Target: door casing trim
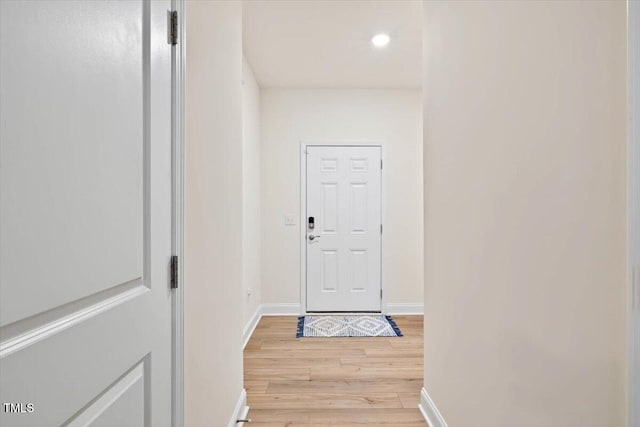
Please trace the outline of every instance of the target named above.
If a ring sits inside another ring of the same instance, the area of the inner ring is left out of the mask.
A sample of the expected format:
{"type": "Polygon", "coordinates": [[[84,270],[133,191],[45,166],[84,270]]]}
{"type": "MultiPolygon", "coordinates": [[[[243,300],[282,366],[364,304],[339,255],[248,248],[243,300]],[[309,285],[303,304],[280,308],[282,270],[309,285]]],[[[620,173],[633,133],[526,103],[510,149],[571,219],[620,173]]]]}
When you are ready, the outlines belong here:
{"type": "MultiPolygon", "coordinates": [[[[300,235],[299,239],[300,245],[299,255],[300,277],[300,314],[303,315],[307,314],[306,251],[306,181],[306,149],[311,146],[346,147],[379,147],[381,151],[381,159],[384,165],[385,153],[385,145],[383,141],[373,140],[301,140],[300,145],[300,204],[299,217],[300,235]]],[[[384,264],[384,220],[386,217],[384,166],[381,172],[381,193],[380,197],[381,209],[381,222],[383,229],[381,236],[380,265],[380,272],[382,296],[381,301],[381,312],[386,314],[386,303],[387,299],[384,276],[385,271],[384,264]]]]}
{"type": "Polygon", "coordinates": [[[178,255],[178,288],[172,290],[173,295],[172,302],[172,396],[172,427],[184,427],[184,321],[183,317],[184,309],[184,262],[185,258],[184,247],[184,234],[185,164],[184,159],[185,143],[186,47],[186,7],[185,0],[171,0],[171,9],[178,12],[178,44],[172,47],[172,77],[171,81],[172,103],[172,228],[172,254],[178,255]]]}

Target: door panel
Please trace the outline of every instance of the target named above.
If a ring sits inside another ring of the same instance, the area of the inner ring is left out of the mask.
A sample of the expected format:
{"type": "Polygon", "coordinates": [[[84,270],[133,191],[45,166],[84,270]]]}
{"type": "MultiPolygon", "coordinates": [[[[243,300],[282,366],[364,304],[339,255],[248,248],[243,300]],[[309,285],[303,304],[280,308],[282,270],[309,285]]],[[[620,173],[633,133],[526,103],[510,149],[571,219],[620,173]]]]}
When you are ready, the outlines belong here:
{"type": "Polygon", "coordinates": [[[168,426],[171,420],[171,303],[167,266],[171,253],[171,48],[166,41],[166,12],[170,7],[170,0],[113,2],[103,1],[1,2],[0,81],[1,99],[0,294],[0,401],[33,406],[33,412],[7,412],[0,407],[1,426],[111,425],[168,426]]]}
{"type": "Polygon", "coordinates": [[[72,427],[79,427],[89,425],[96,427],[131,426],[131,427],[144,425],[145,410],[149,408],[145,404],[145,368],[148,368],[148,361],[146,358],[108,388],[99,398],[92,402],[77,415],[67,426],[72,427]]]}
{"type": "Polygon", "coordinates": [[[314,217],[315,229],[307,228],[306,254],[307,270],[307,311],[381,311],[380,291],[381,287],[381,237],[380,233],[381,215],[381,190],[380,147],[307,146],[306,217],[314,217]],[[314,239],[310,240],[308,235],[313,235],[314,239]]]}
{"type": "Polygon", "coordinates": [[[350,198],[351,202],[350,223],[351,224],[350,231],[353,234],[363,234],[367,232],[368,212],[369,214],[368,205],[367,182],[361,183],[352,183],[350,188],[351,192],[350,198]]]}
{"type": "Polygon", "coordinates": [[[142,9],[140,2],[127,2],[120,6],[79,2],[72,8],[52,2],[3,2],[2,7],[2,219],[2,283],[12,285],[4,287],[0,310],[0,323],[5,325],[83,297],[142,277],[142,165],[143,151],[142,106],[142,47],[140,40],[142,9]],[[99,42],[98,37],[121,28],[123,37],[134,38],[129,43],[99,42]],[[66,242],[64,258],[53,256],[66,242]],[[122,58],[117,61],[106,60],[111,55],[122,58]],[[86,40],[77,36],[79,32],[88,36],[86,40]]]}
{"type": "Polygon", "coordinates": [[[321,274],[322,280],[322,292],[336,292],[338,284],[338,252],[335,250],[322,250],[322,270],[321,274]]]}
{"type": "Polygon", "coordinates": [[[334,234],[337,232],[338,216],[338,184],[334,182],[326,182],[321,184],[322,186],[321,202],[322,210],[322,221],[321,221],[323,233],[329,233],[334,234]]]}
{"type": "Polygon", "coordinates": [[[351,258],[350,262],[351,270],[351,275],[348,283],[352,292],[365,292],[369,289],[368,274],[368,250],[350,250],[351,258]]]}

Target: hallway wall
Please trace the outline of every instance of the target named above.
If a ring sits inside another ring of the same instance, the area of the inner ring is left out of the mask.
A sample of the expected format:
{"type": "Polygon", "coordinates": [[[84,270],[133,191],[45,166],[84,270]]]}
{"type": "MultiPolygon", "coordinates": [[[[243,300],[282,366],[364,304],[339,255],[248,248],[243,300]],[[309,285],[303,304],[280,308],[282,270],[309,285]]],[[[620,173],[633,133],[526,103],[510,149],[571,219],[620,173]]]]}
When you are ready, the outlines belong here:
{"type": "Polygon", "coordinates": [[[626,422],[626,295],[625,252],[626,2],[464,2],[432,1],[424,3],[424,69],[425,313],[425,389],[450,427],[568,426],[623,426],[626,422]]]}
{"type": "Polygon", "coordinates": [[[243,275],[242,279],[243,311],[243,325],[247,325],[258,308],[261,302],[261,188],[260,181],[261,177],[260,136],[260,90],[250,65],[243,57],[242,96],[242,132],[242,181],[243,191],[242,195],[243,241],[243,275]]]}
{"type": "Polygon", "coordinates": [[[385,152],[383,179],[386,199],[383,207],[384,237],[383,260],[387,303],[422,303],[423,280],[422,171],[422,113],[420,89],[396,90],[372,89],[282,89],[268,88],[261,91],[261,119],[262,248],[262,294],[264,303],[300,303],[300,140],[375,140],[385,142],[385,152]],[[292,214],[297,218],[295,226],[284,226],[284,214],[292,214]]]}
{"type": "Polygon", "coordinates": [[[186,174],[184,320],[185,354],[185,426],[191,427],[228,426],[243,388],[242,357],[242,202],[243,198],[242,175],[242,15],[240,2],[187,1],[186,128],[186,174]]]}

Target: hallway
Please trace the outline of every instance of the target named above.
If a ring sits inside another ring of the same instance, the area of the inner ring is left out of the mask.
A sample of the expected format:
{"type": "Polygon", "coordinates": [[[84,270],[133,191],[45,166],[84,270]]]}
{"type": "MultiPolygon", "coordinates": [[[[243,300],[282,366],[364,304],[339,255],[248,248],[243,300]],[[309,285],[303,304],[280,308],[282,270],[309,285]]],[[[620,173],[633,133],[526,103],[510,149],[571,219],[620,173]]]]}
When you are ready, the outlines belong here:
{"type": "Polygon", "coordinates": [[[405,336],[397,338],[295,338],[297,318],[292,316],[262,317],[244,351],[244,377],[252,426],[266,427],[293,426],[302,427],[369,426],[424,427],[425,422],[417,408],[423,373],[423,316],[392,316],[405,336]]]}

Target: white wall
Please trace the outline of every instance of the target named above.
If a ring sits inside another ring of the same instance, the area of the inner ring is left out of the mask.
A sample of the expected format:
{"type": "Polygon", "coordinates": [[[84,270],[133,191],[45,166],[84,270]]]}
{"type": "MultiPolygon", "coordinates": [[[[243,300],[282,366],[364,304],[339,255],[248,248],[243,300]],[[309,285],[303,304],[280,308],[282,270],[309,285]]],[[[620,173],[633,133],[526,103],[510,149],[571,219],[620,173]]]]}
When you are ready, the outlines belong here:
{"type": "Polygon", "coordinates": [[[300,303],[300,293],[300,146],[300,140],[377,140],[386,143],[385,165],[383,176],[386,195],[384,214],[384,278],[388,303],[422,303],[423,274],[422,235],[422,111],[420,90],[339,90],[317,89],[264,89],[261,94],[262,224],[262,294],[264,303],[300,303]],[[296,226],[284,226],[284,214],[294,214],[298,217],[296,226]]]}
{"type": "Polygon", "coordinates": [[[257,83],[250,65],[243,57],[243,76],[242,109],[243,113],[242,124],[243,133],[242,140],[242,174],[243,190],[242,194],[243,204],[243,253],[242,257],[243,269],[243,311],[244,325],[248,324],[261,303],[261,235],[260,172],[260,89],[257,83]]]}
{"type": "Polygon", "coordinates": [[[242,360],[242,170],[242,19],[240,2],[215,2],[187,1],[186,126],[186,176],[184,322],[185,346],[185,418],[187,427],[226,426],[232,417],[243,387],[242,360]]]}
{"type": "Polygon", "coordinates": [[[450,426],[524,427],[625,426],[626,373],[625,174],[625,105],[626,63],[625,2],[469,2],[425,1],[424,137],[425,141],[425,388],[450,426]]]}

